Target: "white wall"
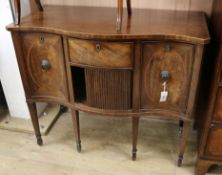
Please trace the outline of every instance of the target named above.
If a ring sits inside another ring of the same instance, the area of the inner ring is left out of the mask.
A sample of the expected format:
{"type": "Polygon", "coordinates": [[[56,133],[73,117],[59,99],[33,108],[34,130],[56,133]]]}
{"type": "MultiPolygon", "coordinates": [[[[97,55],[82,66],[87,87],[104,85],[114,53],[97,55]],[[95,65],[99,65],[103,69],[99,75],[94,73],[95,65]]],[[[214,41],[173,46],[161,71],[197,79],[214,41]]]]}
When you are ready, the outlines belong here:
{"type": "MultiPolygon", "coordinates": [[[[0,14],[0,70],[0,78],[3,88],[8,106],[10,114],[13,117],[28,119],[30,118],[30,114],[27,106],[25,97],[24,90],[21,79],[20,74],[18,67],[14,49],[10,33],[5,28],[6,25],[12,23],[13,21],[10,9],[9,1],[7,0],[0,0],[1,7],[0,14]]],[[[29,1],[25,0],[21,0],[22,8],[22,16],[26,15],[31,12],[30,11],[29,5],[29,1]]],[[[39,104],[37,105],[38,113],[41,113],[44,108],[45,108],[46,104],[39,104]]]]}
{"type": "MultiPolygon", "coordinates": [[[[188,10],[203,11],[210,15],[213,0],[131,0],[132,4],[132,8],[141,8],[162,9],[181,10],[188,10]]],[[[73,5],[93,6],[109,6],[116,7],[117,5],[117,0],[42,0],[41,2],[45,4],[54,4],[73,5]]],[[[126,0],[124,0],[124,5],[126,5],[126,0]]]]}
{"type": "MultiPolygon", "coordinates": [[[[6,31],[5,26],[13,21],[8,0],[0,0],[1,7],[0,14],[0,47],[0,78],[6,98],[9,109],[11,116],[23,118],[30,118],[30,115],[27,106],[26,102],[23,88],[19,71],[13,46],[11,37],[10,32],[6,31]]],[[[22,3],[26,5],[28,4],[26,3],[22,3]]]]}

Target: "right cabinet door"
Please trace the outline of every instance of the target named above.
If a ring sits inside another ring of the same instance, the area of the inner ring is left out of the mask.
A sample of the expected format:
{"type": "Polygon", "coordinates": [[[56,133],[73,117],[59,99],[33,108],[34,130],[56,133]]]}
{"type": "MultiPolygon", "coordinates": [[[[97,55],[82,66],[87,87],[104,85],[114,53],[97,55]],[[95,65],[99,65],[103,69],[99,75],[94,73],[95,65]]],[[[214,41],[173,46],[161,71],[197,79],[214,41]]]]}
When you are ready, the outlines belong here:
{"type": "Polygon", "coordinates": [[[151,43],[145,43],[143,46],[142,71],[142,80],[141,84],[142,88],[141,107],[143,109],[151,110],[161,109],[168,110],[172,110],[176,112],[185,112],[187,104],[189,90],[190,88],[190,84],[194,59],[194,49],[193,45],[184,44],[178,43],[167,43],[153,42],[151,43]]]}

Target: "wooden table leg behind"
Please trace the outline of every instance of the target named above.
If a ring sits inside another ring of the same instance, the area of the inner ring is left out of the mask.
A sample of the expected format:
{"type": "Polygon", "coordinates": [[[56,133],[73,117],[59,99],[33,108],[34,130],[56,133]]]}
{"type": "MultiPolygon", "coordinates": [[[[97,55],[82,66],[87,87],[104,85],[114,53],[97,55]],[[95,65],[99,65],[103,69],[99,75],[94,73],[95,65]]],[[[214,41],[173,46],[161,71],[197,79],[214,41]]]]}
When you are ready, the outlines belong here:
{"type": "Polygon", "coordinates": [[[132,14],[131,1],[132,0],[127,0],[127,7],[128,15],[130,16],[132,14]]]}
{"type": "Polygon", "coordinates": [[[123,0],[118,0],[118,4],[117,17],[117,31],[120,31],[121,29],[122,22],[123,10],[123,0]]]}
{"type": "Polygon", "coordinates": [[[79,152],[81,152],[81,147],[80,132],[79,117],[79,111],[73,110],[71,111],[72,115],[72,118],[74,130],[75,135],[76,139],[76,144],[78,153],[79,152]]]}
{"type": "Polygon", "coordinates": [[[141,118],[137,117],[132,117],[132,137],[133,135],[132,142],[132,147],[133,145],[132,152],[132,160],[136,160],[137,152],[137,143],[138,137],[139,123],[139,119],[141,118]]]}
{"type": "Polygon", "coordinates": [[[31,119],[34,129],[37,140],[37,144],[41,146],[42,144],[43,146],[43,142],[41,136],[39,125],[38,117],[37,113],[36,104],[34,103],[28,103],[28,107],[31,115],[31,119]]]}
{"type": "Polygon", "coordinates": [[[179,150],[178,162],[177,164],[179,168],[182,164],[184,154],[186,146],[190,131],[191,127],[191,122],[183,122],[183,128],[181,138],[180,136],[179,150]]]}
{"type": "Polygon", "coordinates": [[[14,20],[16,21],[14,21],[16,25],[19,25],[20,24],[21,16],[21,5],[20,0],[14,0],[14,20]]]}
{"type": "MultiPolygon", "coordinates": [[[[123,9],[123,0],[118,0],[118,4],[117,17],[117,31],[120,31],[121,29],[122,23],[123,9]]],[[[132,12],[131,4],[131,0],[126,0],[127,6],[127,11],[129,16],[131,16],[132,12]]]]}
{"type": "Polygon", "coordinates": [[[35,2],[39,11],[43,11],[43,8],[41,4],[40,0],[35,0],[35,2]]]}

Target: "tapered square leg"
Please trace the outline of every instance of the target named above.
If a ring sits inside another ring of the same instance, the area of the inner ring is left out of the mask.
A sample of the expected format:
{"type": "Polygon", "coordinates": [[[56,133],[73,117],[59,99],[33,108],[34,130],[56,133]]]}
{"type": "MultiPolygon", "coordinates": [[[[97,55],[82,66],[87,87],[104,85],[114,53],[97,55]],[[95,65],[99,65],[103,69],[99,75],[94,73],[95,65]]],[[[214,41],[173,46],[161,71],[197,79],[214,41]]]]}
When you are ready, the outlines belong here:
{"type": "Polygon", "coordinates": [[[37,139],[37,144],[41,146],[42,144],[43,146],[43,142],[42,140],[40,131],[38,118],[37,113],[36,104],[34,103],[28,103],[28,107],[31,115],[31,119],[34,129],[35,134],[37,139]]]}
{"type": "Polygon", "coordinates": [[[75,135],[76,139],[76,144],[78,153],[79,152],[81,152],[81,147],[80,132],[79,117],[79,112],[75,110],[73,110],[71,111],[72,115],[72,118],[74,130],[75,135]]]}
{"type": "Polygon", "coordinates": [[[35,2],[37,6],[39,11],[43,11],[43,8],[40,0],[35,0],[35,2]]]}
{"type": "Polygon", "coordinates": [[[182,122],[182,131],[180,139],[179,148],[179,154],[177,163],[178,167],[181,167],[183,159],[186,146],[190,131],[191,127],[191,122],[184,122],[180,121],[180,126],[182,122]]]}
{"type": "Polygon", "coordinates": [[[136,160],[137,154],[137,145],[138,135],[139,123],[139,119],[141,118],[137,117],[132,117],[132,137],[133,135],[132,142],[132,147],[133,145],[132,152],[132,160],[136,160]]]}

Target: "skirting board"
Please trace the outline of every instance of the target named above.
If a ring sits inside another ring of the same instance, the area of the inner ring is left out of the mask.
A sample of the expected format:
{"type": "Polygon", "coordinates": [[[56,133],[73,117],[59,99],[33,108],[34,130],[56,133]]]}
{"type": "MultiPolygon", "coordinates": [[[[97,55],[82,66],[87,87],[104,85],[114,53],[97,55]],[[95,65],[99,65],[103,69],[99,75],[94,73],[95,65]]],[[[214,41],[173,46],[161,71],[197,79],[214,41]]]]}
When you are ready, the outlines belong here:
{"type": "MultiPolygon", "coordinates": [[[[0,129],[5,129],[18,132],[33,133],[34,133],[34,130],[32,125],[31,120],[16,118],[10,116],[8,111],[6,110],[0,110],[0,129]]],[[[48,105],[44,111],[39,117],[40,129],[42,135],[46,135],[50,130],[54,123],[55,123],[59,116],[60,106],[58,105],[48,105]]]]}

